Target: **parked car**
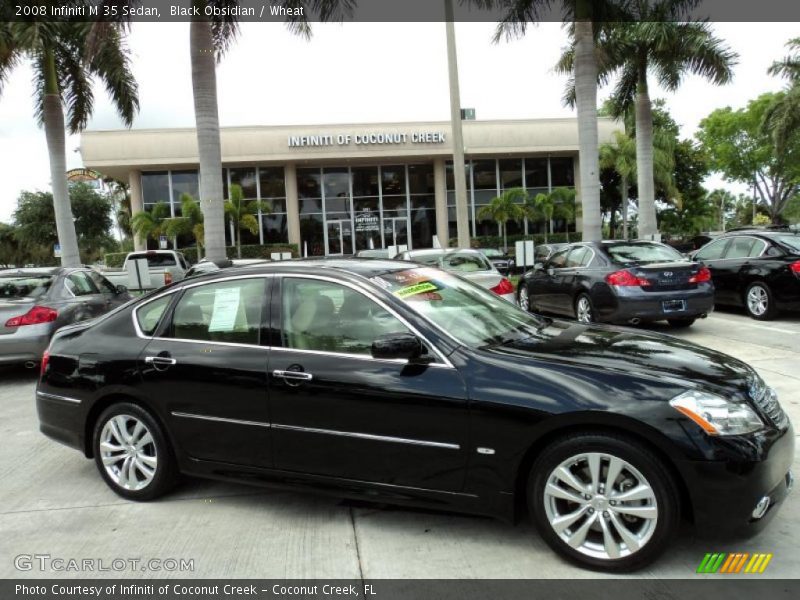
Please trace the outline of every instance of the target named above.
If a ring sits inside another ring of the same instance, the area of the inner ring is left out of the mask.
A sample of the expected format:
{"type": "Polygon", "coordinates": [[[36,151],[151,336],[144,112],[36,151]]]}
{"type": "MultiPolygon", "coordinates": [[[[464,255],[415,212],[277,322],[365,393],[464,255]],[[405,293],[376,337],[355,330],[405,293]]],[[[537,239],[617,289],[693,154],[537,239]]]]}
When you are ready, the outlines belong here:
{"type": "Polygon", "coordinates": [[[551,243],[549,244],[540,244],[535,246],[534,253],[534,263],[543,263],[549,259],[555,252],[564,248],[568,245],[564,243],[551,243]]]}
{"type": "Polygon", "coordinates": [[[65,325],[97,317],[131,299],[124,286],[115,286],[96,271],[86,268],[70,268],[50,267],[46,268],[28,268],[0,271],[0,364],[23,364],[32,368],[38,364],[54,332],[65,325]]]}
{"type": "Polygon", "coordinates": [[[194,265],[190,267],[186,273],[184,278],[188,278],[207,273],[217,271],[221,269],[239,266],[247,266],[264,264],[270,262],[268,259],[234,259],[210,260],[205,258],[194,265]]]}
{"type": "Polygon", "coordinates": [[[714,307],[714,288],[709,270],[697,263],[689,261],[674,249],[666,245],[648,241],[606,241],[606,242],[570,244],[552,254],[546,262],[539,263],[520,280],[517,293],[518,303],[523,309],[551,313],[575,318],[581,322],[588,323],[593,321],[636,324],[666,319],[673,327],[689,327],[699,317],[705,317],[714,307]]]}
{"type": "Polygon", "coordinates": [[[150,277],[150,284],[142,283],[141,288],[138,283],[130,288],[139,291],[145,291],[160,288],[173,282],[182,280],[190,267],[182,253],[172,250],[147,250],[149,251],[132,252],[127,255],[121,269],[106,268],[101,271],[104,276],[115,285],[123,285],[128,286],[130,282],[127,270],[128,263],[133,260],[146,259],[150,277]]]}
{"type": "Polygon", "coordinates": [[[508,253],[496,248],[481,248],[476,249],[483,254],[502,275],[508,276],[515,269],[515,261],[508,253]]]}
{"type": "Polygon", "coordinates": [[[593,324],[582,326],[529,314],[468,281],[441,270],[400,261],[340,260],[294,261],[244,269],[230,269],[178,283],[89,324],[68,327],[56,333],[45,359],[35,398],[42,432],[93,459],[105,483],[124,499],[151,500],[169,491],[178,473],[296,489],[320,488],[327,492],[372,501],[456,510],[516,520],[526,506],[545,541],[566,558],[608,572],[640,568],[663,552],[684,517],[699,531],[721,536],[759,531],[774,517],[791,484],[794,432],[774,393],[751,367],[736,359],[673,337],[593,324]]]}
{"type": "Polygon", "coordinates": [[[489,290],[511,302],[515,302],[514,288],[510,281],[504,277],[480,251],[471,249],[421,249],[401,252],[394,259],[410,261],[439,268],[459,275],[489,290]]]}
{"type": "Polygon", "coordinates": [[[765,230],[739,230],[722,235],[693,254],[693,259],[701,262],[710,270],[716,291],[716,304],[742,306],[753,319],[768,320],[774,318],[782,311],[800,311],[800,235],[784,230],[765,230]]]}
{"type": "Polygon", "coordinates": [[[388,249],[364,249],[357,252],[355,256],[359,258],[374,258],[385,259],[390,258],[388,249]]]}

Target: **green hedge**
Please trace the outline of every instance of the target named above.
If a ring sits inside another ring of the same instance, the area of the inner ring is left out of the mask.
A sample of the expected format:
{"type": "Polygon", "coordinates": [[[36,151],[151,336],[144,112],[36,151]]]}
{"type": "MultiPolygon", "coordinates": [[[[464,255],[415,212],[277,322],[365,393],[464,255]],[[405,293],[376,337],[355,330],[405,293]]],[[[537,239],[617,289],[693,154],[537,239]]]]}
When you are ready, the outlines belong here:
{"type": "MultiPolygon", "coordinates": [[[[291,252],[293,257],[299,257],[299,252],[297,244],[270,244],[266,245],[242,245],[242,258],[271,258],[271,253],[282,252],[280,253],[291,252]]],[[[121,253],[109,253],[105,255],[105,265],[110,268],[121,268],[128,253],[124,252],[121,253]]],[[[197,252],[197,248],[193,246],[179,249],[184,255],[189,263],[193,264],[198,261],[197,252]]],[[[226,255],[230,258],[237,258],[237,250],[235,246],[230,246],[226,248],[226,255]]]]}

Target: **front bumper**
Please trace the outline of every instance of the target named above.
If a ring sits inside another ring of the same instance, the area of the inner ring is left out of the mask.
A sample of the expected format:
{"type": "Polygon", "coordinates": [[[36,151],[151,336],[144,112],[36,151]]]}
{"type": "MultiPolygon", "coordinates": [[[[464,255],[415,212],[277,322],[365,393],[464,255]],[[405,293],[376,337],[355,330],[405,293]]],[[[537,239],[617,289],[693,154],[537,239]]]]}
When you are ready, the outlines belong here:
{"type": "Polygon", "coordinates": [[[746,537],[758,533],[774,518],[792,486],[791,464],[794,458],[794,431],[790,424],[783,432],[775,431],[749,438],[745,436],[734,439],[717,438],[713,443],[719,446],[719,460],[709,461],[687,461],[681,465],[687,486],[696,530],[702,535],[712,537],[746,537]],[[761,499],[769,497],[769,506],[762,517],[754,518],[754,512],[761,499]]]}

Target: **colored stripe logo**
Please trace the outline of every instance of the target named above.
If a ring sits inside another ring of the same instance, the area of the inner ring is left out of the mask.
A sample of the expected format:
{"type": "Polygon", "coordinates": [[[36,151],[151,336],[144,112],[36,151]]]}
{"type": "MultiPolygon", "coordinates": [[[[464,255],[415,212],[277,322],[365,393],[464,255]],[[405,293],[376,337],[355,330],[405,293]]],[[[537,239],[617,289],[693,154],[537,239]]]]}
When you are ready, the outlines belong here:
{"type": "Polygon", "coordinates": [[[763,573],[774,555],[771,553],[706,553],[700,564],[695,572],[703,574],[738,574],[742,573],[749,574],[758,574],[763,573]]]}

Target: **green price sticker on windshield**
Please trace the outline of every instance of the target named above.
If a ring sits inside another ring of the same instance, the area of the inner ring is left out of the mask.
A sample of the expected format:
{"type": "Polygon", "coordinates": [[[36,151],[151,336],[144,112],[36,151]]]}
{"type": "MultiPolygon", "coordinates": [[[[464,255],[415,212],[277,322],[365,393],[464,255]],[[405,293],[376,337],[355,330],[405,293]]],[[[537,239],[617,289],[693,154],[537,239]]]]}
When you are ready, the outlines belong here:
{"type": "Polygon", "coordinates": [[[394,295],[401,299],[420,294],[435,291],[438,289],[436,285],[428,281],[402,288],[394,292],[394,295]]]}

